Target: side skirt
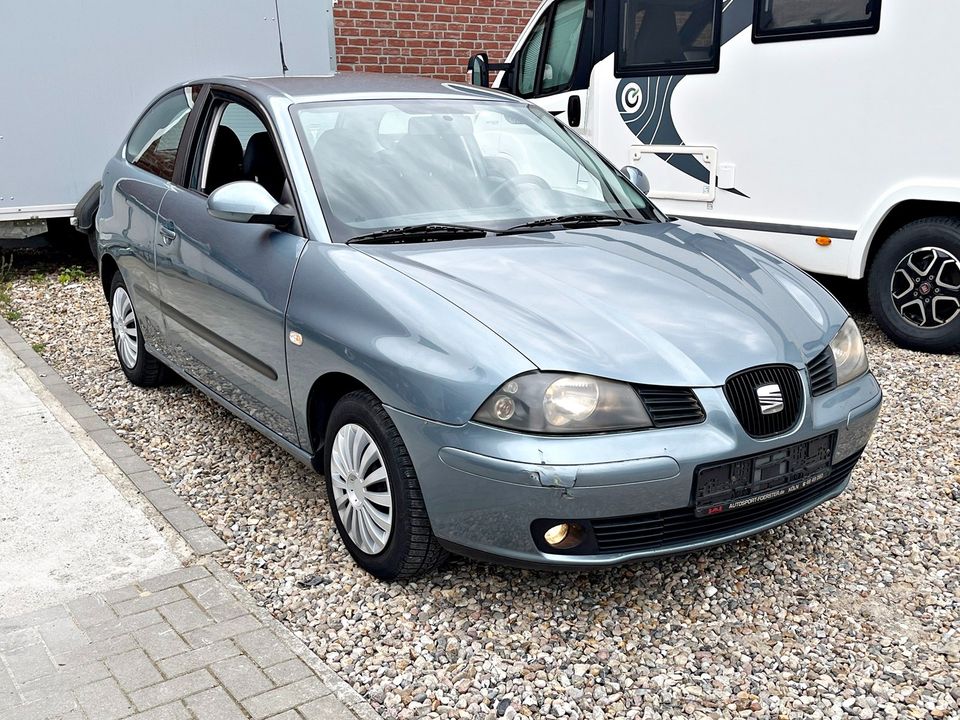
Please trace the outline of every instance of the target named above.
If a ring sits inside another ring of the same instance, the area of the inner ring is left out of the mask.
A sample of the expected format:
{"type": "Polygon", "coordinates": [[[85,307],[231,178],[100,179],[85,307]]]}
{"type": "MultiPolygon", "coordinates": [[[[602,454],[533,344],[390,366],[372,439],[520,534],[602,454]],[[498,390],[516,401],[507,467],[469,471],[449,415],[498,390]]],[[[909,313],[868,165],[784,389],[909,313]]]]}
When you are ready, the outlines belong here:
{"type": "Polygon", "coordinates": [[[173,363],[151,345],[147,347],[147,351],[169,368],[216,403],[278,445],[295,458],[315,471],[322,474],[322,464],[317,455],[312,455],[296,445],[290,442],[224,398],[173,363]]]}

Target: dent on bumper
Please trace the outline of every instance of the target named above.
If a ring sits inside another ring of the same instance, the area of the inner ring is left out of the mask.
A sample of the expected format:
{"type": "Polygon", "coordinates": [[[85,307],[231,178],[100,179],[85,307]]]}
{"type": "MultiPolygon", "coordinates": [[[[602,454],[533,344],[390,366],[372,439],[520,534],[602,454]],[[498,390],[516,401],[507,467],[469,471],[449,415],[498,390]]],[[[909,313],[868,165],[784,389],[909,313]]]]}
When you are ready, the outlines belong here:
{"type": "Polygon", "coordinates": [[[882,393],[870,373],[820,398],[810,398],[799,425],[787,434],[768,440],[750,439],[731,415],[720,388],[697,390],[708,421],[697,426],[591,436],[551,438],[525,435],[471,423],[461,426],[442,425],[388,407],[414,462],[434,531],[443,544],[460,553],[528,566],[592,567],[616,564],[645,557],[689,551],[747,536],[784,522],[841,493],[846,483],[783,516],[768,517],[747,529],[690,543],[666,546],[656,550],[594,555],[543,554],[534,544],[530,525],[539,518],[600,518],[642,514],[690,506],[694,469],[699,465],[760,453],[835,431],[834,464],[854,455],[867,444],[879,413],[882,393]]]}

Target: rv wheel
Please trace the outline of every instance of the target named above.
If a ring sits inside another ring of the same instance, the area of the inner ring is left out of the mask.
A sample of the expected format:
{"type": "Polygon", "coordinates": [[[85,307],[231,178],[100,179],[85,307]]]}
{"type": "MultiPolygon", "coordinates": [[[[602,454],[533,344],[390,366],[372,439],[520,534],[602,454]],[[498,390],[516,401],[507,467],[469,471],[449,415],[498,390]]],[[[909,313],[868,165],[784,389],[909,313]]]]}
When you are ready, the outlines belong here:
{"type": "Polygon", "coordinates": [[[960,219],[948,217],[921,219],[900,228],[883,243],[873,261],[869,274],[869,298],[872,310],[881,328],[900,346],[921,351],[946,353],[960,350],[960,219]]]}

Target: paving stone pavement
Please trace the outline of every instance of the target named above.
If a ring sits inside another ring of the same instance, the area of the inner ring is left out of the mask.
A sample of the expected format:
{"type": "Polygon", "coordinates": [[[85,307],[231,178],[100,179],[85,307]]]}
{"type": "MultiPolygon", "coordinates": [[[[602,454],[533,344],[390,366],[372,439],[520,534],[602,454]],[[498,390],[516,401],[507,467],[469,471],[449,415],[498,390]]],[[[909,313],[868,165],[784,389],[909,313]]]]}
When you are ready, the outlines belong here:
{"type": "MultiPolygon", "coordinates": [[[[222,541],[155,474],[0,317],[0,369],[13,369],[0,377],[0,410],[7,412],[10,402],[31,400],[46,423],[66,429],[71,415],[77,426],[67,434],[99,457],[98,487],[114,492],[116,503],[149,501],[157,512],[150,519],[165,538],[180,536],[182,548],[145,572],[131,557],[109,566],[123,566],[118,574],[98,573],[79,560],[106,554],[107,530],[89,524],[86,528],[96,541],[90,549],[58,538],[57,552],[48,553],[58,568],[70,567],[84,580],[66,589],[59,580],[27,595],[23,587],[5,587],[0,572],[0,720],[226,720],[254,718],[258,720],[378,720],[380,716],[347,684],[264,609],[209,555],[224,547],[222,541]],[[15,615],[38,602],[59,603],[15,615]],[[133,585],[102,591],[108,584],[134,581],[133,585]],[[171,571],[183,559],[196,564],[171,571]],[[163,570],[163,576],[141,579],[163,570]],[[10,350],[22,363],[11,362],[10,350]]],[[[0,519],[16,529],[7,534],[36,548],[51,544],[50,525],[77,511],[74,504],[36,517],[8,499],[17,488],[7,487],[6,505],[0,508],[0,519]]],[[[0,462],[0,476],[5,466],[19,482],[44,474],[37,463],[22,463],[0,462]]],[[[58,477],[68,472],[50,451],[51,472],[58,477]]],[[[40,572],[36,556],[16,558],[30,566],[24,573],[40,572]]],[[[25,555],[22,546],[0,544],[8,555],[25,555]]],[[[103,504],[102,499],[85,489],[83,501],[103,504]]],[[[128,518],[108,516],[105,523],[130,525],[128,518]]],[[[113,544],[130,551],[131,539],[113,544]]]]}
{"type": "Polygon", "coordinates": [[[224,570],[210,560],[115,590],[95,594],[0,621],[0,720],[228,720],[252,718],[256,720],[370,720],[377,717],[368,705],[252,601],[224,570]]]}

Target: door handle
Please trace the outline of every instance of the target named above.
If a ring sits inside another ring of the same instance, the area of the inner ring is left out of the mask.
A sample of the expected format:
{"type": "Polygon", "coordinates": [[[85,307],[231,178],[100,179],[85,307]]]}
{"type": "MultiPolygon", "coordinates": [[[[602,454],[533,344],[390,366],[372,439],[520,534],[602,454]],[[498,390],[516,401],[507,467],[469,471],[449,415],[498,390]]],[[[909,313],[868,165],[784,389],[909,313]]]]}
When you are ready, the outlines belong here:
{"type": "Polygon", "coordinates": [[[165,246],[169,245],[177,238],[177,233],[173,226],[161,225],[159,226],[160,243],[165,246]]]}

